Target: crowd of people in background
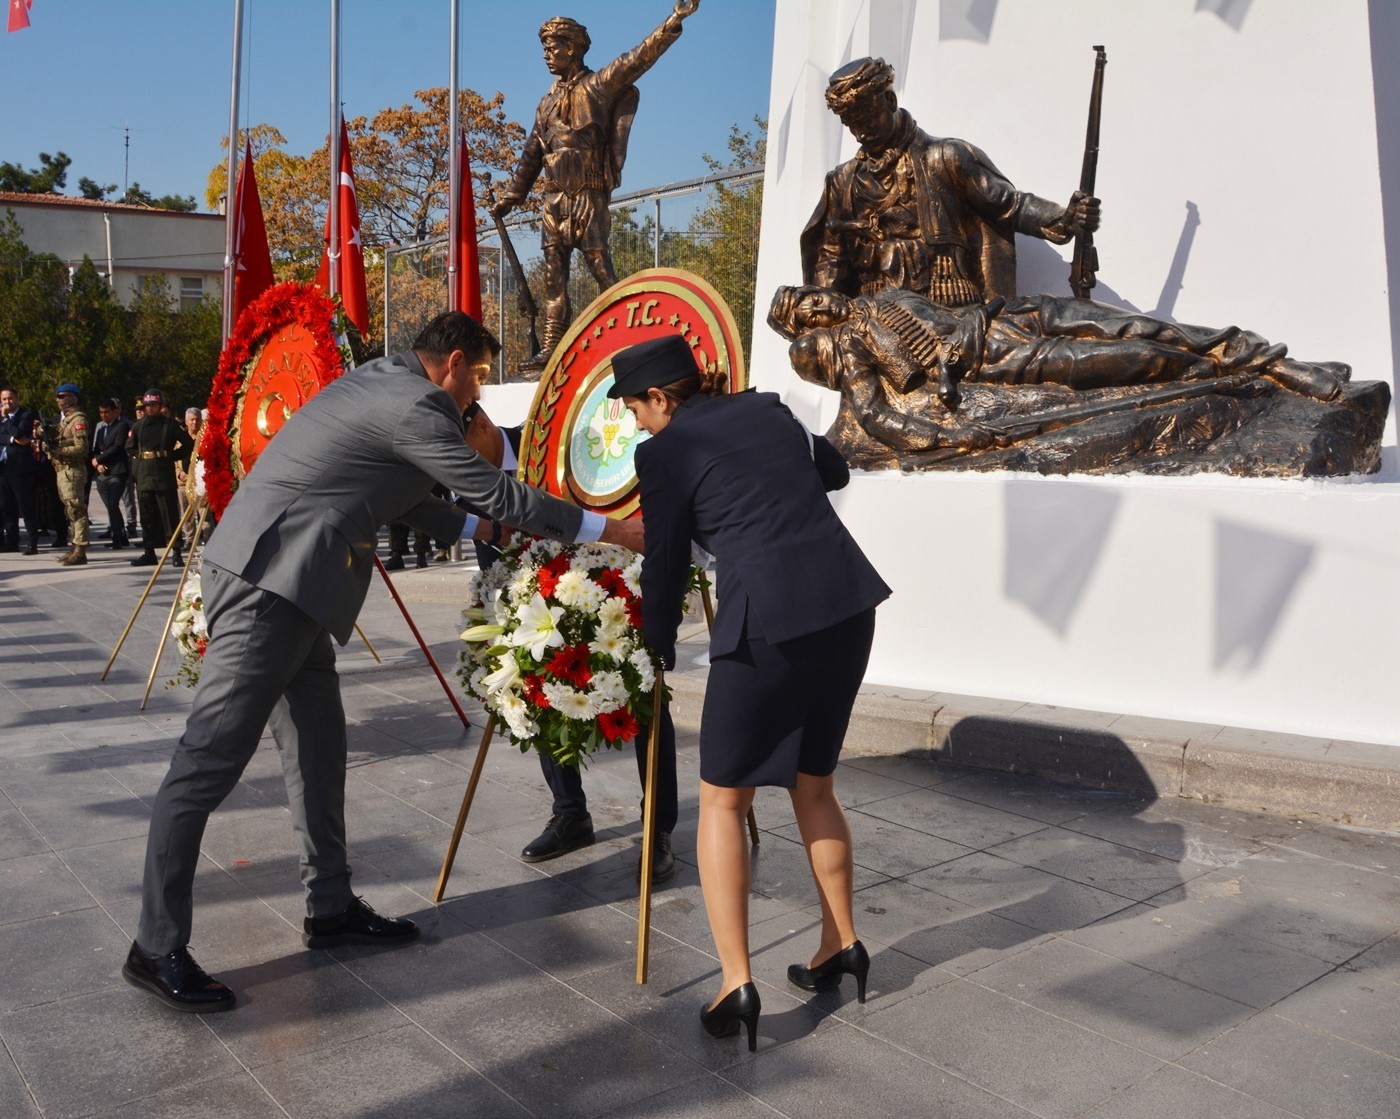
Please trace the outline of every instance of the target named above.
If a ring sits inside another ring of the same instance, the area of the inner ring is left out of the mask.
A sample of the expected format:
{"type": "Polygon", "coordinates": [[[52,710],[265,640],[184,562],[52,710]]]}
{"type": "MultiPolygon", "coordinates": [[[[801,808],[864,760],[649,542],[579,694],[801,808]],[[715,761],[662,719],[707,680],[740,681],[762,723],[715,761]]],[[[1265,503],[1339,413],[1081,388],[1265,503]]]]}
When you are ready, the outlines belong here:
{"type": "Polygon", "coordinates": [[[180,524],[187,500],[184,491],[188,467],[206,414],[196,406],[184,410],[183,421],[175,419],[160,389],[150,388],[134,401],[133,418],[124,417],[122,401],[113,397],[97,401],[95,423],[79,386],[65,382],[55,390],[55,406],[49,414],[26,405],[14,387],[0,386],[0,552],[36,556],[45,542],[62,566],[85,566],[88,549],[101,542],[114,551],[136,546],[143,550],[131,563],[140,567],[157,563],[157,552],[173,540],[176,559],[194,543],[194,523],[180,524]],[[106,520],[100,531],[90,531],[88,512],[94,485],[106,520]]]}

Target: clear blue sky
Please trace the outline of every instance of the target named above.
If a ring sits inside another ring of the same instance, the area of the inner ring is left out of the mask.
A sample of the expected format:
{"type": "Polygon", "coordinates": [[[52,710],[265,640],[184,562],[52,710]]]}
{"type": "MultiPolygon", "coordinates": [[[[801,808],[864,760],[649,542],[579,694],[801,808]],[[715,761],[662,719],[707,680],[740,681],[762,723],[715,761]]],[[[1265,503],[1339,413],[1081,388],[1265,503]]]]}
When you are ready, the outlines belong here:
{"type": "MultiPolygon", "coordinates": [[[[234,0],[34,0],[30,29],[0,35],[0,103],[4,108],[0,160],[37,168],[40,151],[72,156],[65,193],[76,194],[79,177],[123,184],[123,126],[130,125],[130,179],[154,194],[194,195],[203,210],[205,183],[228,127],[234,0]]],[[[731,124],[749,127],[754,116],[767,116],[774,19],[774,0],[703,0],[679,41],[639,83],[641,101],[621,188],[623,192],[704,175],[703,152],[723,157],[731,124]]],[[[541,56],[536,29],[546,18],[566,14],[588,26],[593,43],[587,62],[595,68],[636,44],[671,12],[671,0],[460,0],[459,84],[488,96],[501,89],[507,115],[528,128],[536,105],[551,81],[541,56]]],[[[240,124],[273,123],[286,135],[290,152],[309,152],[325,140],[329,116],[329,0],[246,0],[240,124]]],[[[412,101],[414,90],[448,83],[450,0],[341,0],[341,98],[350,117],[412,101]]]]}

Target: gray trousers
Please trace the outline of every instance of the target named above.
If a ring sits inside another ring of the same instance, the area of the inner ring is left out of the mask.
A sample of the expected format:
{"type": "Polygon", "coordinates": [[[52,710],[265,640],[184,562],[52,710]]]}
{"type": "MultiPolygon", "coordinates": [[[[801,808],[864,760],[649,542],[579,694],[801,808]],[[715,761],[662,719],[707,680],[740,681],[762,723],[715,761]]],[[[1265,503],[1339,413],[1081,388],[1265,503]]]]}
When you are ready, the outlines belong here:
{"type": "Polygon", "coordinates": [[[294,830],[301,846],[301,877],[307,891],[307,915],[321,918],[342,913],[352,901],[345,837],[344,800],[347,740],[333,645],[327,631],[290,603],[208,563],[202,573],[203,598],[211,636],[187,725],[153,805],[145,865],[138,942],[147,953],[166,954],[190,944],[192,928],[192,888],[207,817],[235,787],[269,723],[280,752],[294,830]]]}

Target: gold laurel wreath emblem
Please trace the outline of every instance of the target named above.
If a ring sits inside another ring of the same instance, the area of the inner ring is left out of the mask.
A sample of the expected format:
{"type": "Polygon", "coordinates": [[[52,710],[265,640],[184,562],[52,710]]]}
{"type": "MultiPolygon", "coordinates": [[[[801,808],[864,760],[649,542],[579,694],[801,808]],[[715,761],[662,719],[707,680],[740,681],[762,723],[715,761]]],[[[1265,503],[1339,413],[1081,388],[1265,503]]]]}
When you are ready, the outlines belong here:
{"type": "Polygon", "coordinates": [[[572,362],[561,362],[546,385],[542,403],[531,425],[526,465],[526,482],[538,487],[544,484],[547,471],[547,460],[549,430],[564,388],[569,380],[568,367],[572,362]]]}

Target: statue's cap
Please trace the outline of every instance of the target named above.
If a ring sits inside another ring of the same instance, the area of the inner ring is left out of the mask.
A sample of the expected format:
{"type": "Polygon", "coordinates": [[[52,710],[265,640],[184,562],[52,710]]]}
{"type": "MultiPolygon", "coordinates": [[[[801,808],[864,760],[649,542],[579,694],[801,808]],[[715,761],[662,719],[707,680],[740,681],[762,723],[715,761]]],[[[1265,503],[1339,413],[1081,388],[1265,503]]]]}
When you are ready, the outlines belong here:
{"type": "Polygon", "coordinates": [[[607,395],[615,399],[627,396],[643,396],[649,388],[663,386],[700,374],[697,362],[690,346],[680,334],[669,334],[631,346],[614,354],[612,360],[614,383],[607,395]]]}
{"type": "Polygon", "coordinates": [[[867,57],[852,61],[835,72],[829,80],[825,98],[832,111],[839,113],[849,106],[853,100],[868,94],[893,89],[894,77],[894,68],[882,58],[867,57]]]}
{"type": "Polygon", "coordinates": [[[549,19],[542,24],[539,30],[539,38],[543,41],[554,38],[581,43],[585,53],[591,46],[591,39],[585,26],[571,18],[562,16],[549,19]]]}

